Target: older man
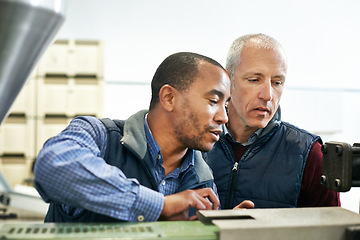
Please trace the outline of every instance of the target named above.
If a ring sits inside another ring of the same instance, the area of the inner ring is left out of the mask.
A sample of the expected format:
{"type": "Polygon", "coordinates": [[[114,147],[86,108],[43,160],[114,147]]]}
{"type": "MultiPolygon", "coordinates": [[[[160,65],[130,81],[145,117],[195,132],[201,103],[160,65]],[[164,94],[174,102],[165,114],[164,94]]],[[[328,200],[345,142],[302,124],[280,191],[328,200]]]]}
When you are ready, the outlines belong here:
{"type": "Polygon", "coordinates": [[[204,154],[206,160],[212,169],[218,190],[221,205],[224,209],[236,207],[239,203],[245,200],[250,200],[259,208],[340,206],[339,193],[325,189],[320,183],[322,167],[321,138],[317,136],[286,122],[281,121],[279,105],[285,82],[287,71],[287,60],[282,46],[272,37],[262,34],[252,34],[243,36],[235,40],[229,50],[226,68],[230,72],[232,84],[231,91],[231,99],[228,106],[229,121],[224,127],[224,132],[221,136],[220,141],[216,143],[212,151],[204,154]]]}

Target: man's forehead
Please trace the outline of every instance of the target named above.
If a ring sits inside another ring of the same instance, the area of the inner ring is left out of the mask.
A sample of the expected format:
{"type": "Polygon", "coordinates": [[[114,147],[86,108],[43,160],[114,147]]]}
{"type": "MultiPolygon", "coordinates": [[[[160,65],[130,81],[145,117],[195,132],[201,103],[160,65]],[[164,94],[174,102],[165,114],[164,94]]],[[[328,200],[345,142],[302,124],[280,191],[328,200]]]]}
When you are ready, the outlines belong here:
{"type": "Polygon", "coordinates": [[[255,47],[253,48],[249,48],[245,49],[241,52],[241,56],[238,63],[236,69],[240,66],[245,66],[249,67],[249,65],[255,67],[258,65],[259,67],[263,67],[263,64],[278,68],[283,72],[286,73],[287,71],[287,60],[285,54],[279,49],[268,49],[255,47]]]}

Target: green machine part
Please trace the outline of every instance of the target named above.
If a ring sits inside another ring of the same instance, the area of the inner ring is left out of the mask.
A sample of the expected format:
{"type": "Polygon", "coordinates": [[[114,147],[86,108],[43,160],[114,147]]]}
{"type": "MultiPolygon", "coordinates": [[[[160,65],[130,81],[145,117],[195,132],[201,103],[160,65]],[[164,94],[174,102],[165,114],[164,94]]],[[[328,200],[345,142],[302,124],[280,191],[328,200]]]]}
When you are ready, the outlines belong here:
{"type": "Polygon", "coordinates": [[[106,223],[102,224],[66,223],[17,223],[4,223],[0,232],[0,239],[26,239],[47,240],[54,239],[58,240],[67,239],[96,239],[100,240],[117,239],[121,240],[125,239],[130,240],[151,240],[155,239],[188,240],[214,240],[219,239],[219,229],[215,225],[209,224],[205,224],[199,221],[177,221],[175,222],[160,222],[138,223],[106,223]]]}

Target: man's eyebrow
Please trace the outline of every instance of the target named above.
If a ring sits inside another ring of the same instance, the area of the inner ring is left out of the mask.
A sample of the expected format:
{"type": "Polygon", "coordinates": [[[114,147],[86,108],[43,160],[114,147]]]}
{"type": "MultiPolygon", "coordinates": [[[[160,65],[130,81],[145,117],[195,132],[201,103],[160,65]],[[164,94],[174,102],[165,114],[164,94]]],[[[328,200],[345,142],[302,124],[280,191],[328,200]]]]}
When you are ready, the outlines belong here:
{"type": "Polygon", "coordinates": [[[221,98],[224,98],[224,93],[222,91],[215,89],[212,90],[207,93],[210,95],[217,95],[221,98]]]}
{"type": "Polygon", "coordinates": [[[263,76],[263,74],[262,73],[252,72],[247,74],[246,73],[245,77],[248,78],[255,76],[263,76]]]}
{"type": "MultiPolygon", "coordinates": [[[[248,74],[247,78],[248,77],[255,76],[263,76],[263,74],[261,73],[255,73],[257,72],[248,74]]],[[[286,76],[282,74],[278,75],[276,75],[272,78],[278,78],[284,80],[285,80],[286,76]]]]}
{"type": "Polygon", "coordinates": [[[274,76],[274,78],[278,78],[282,80],[285,80],[286,76],[285,78],[285,75],[281,75],[283,74],[274,76]]]}

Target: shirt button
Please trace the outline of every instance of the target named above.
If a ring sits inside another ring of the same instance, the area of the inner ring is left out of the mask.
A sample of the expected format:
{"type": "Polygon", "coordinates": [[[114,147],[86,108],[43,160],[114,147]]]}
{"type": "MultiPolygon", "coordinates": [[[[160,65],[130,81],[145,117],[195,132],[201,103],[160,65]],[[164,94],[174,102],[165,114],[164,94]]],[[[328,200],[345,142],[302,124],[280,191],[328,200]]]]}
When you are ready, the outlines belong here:
{"type": "Polygon", "coordinates": [[[162,180],[162,183],[160,183],[164,186],[166,182],[165,180],[162,180]]]}
{"type": "Polygon", "coordinates": [[[158,161],[159,160],[161,159],[161,155],[159,153],[157,156],[158,161]]]}
{"type": "Polygon", "coordinates": [[[143,215],[139,215],[137,218],[138,222],[143,222],[144,220],[144,216],[143,215]]]}

